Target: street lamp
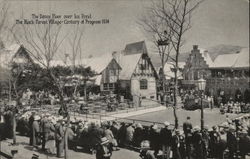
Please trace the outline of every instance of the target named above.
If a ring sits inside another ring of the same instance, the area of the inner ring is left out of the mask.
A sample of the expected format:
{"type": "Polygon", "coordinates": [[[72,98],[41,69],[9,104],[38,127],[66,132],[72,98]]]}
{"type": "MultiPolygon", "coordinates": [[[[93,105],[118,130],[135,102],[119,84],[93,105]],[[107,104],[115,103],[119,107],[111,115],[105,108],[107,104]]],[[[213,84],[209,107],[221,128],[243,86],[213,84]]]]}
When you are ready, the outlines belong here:
{"type": "Polygon", "coordinates": [[[201,128],[203,131],[204,125],[204,118],[203,105],[202,101],[203,97],[203,95],[206,85],[206,80],[202,78],[198,80],[198,88],[201,92],[201,128]]]}

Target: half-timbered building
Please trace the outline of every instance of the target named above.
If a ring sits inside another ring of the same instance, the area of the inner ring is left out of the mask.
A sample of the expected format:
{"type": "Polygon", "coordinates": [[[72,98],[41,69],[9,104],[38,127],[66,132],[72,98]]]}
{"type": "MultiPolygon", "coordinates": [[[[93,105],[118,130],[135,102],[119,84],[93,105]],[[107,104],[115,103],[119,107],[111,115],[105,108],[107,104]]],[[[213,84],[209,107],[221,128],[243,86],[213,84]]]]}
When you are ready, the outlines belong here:
{"type": "Polygon", "coordinates": [[[120,73],[119,80],[120,92],[126,96],[124,97],[129,97],[129,96],[134,98],[138,97],[151,99],[155,99],[156,97],[156,84],[157,74],[148,55],[148,53],[145,42],[141,41],[142,42],[130,43],[132,44],[127,44],[125,48],[122,52],[119,53],[115,53],[115,57],[122,69],[120,73]]]}

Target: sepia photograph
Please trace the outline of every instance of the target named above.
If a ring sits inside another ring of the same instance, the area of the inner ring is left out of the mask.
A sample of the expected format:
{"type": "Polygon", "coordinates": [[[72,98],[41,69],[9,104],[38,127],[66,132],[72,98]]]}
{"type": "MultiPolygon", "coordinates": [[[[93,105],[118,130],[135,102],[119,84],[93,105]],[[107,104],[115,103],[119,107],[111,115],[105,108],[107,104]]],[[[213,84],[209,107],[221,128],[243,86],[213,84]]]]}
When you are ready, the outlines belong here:
{"type": "Polygon", "coordinates": [[[0,0],[0,159],[55,159],[59,158],[68,159],[250,159],[250,70],[249,47],[249,0],[0,0]]]}

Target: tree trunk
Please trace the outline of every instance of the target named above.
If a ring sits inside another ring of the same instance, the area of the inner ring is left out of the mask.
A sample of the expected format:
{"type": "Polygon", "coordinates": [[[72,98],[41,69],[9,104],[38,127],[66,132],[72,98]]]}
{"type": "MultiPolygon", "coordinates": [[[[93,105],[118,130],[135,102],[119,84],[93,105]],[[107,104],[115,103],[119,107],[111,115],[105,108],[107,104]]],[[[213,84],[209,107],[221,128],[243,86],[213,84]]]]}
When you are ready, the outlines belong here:
{"type": "Polygon", "coordinates": [[[174,83],[174,103],[173,110],[175,121],[175,128],[177,129],[179,125],[178,124],[178,119],[176,111],[177,107],[178,102],[177,104],[177,98],[178,84],[177,69],[175,69],[174,76],[175,74],[174,83]]]}
{"type": "Polygon", "coordinates": [[[12,118],[13,122],[12,120],[13,124],[13,145],[16,145],[16,109],[14,109],[13,112],[13,120],[12,118]]]}

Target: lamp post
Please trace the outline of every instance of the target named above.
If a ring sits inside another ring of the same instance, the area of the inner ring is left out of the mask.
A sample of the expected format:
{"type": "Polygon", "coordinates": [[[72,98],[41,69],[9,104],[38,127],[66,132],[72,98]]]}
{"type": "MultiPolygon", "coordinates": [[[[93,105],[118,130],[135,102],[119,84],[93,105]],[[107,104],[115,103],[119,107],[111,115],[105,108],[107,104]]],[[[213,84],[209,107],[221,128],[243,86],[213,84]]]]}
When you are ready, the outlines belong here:
{"type": "Polygon", "coordinates": [[[203,131],[204,127],[204,116],[203,105],[202,101],[203,99],[203,95],[206,85],[206,80],[202,78],[198,80],[198,89],[200,90],[201,94],[201,128],[203,131]]]}

